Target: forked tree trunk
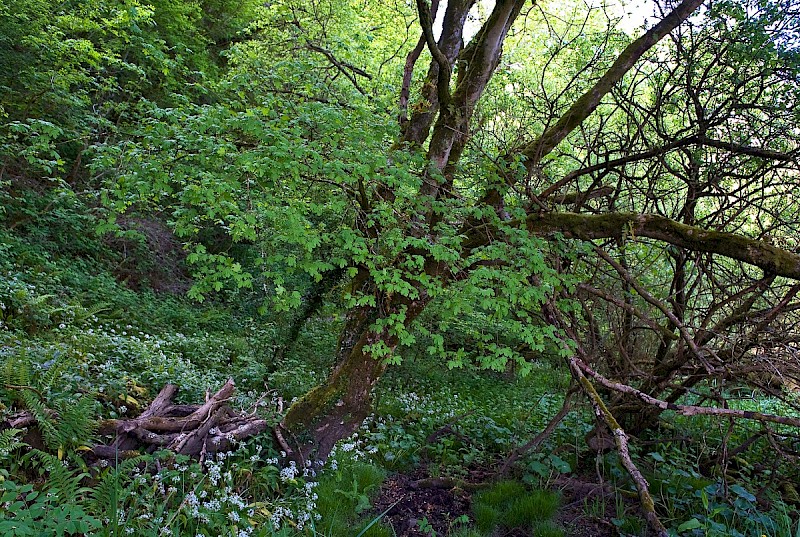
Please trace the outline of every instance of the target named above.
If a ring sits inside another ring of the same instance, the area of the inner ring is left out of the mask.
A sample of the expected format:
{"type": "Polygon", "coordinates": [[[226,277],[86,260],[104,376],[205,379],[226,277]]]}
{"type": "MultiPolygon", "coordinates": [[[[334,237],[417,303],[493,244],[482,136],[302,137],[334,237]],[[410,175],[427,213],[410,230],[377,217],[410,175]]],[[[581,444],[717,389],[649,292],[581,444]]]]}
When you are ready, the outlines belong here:
{"type": "MultiPolygon", "coordinates": [[[[459,0],[448,3],[439,42],[435,41],[429,7],[425,0],[416,0],[424,37],[433,58],[426,82],[430,87],[424,92],[431,101],[403,124],[402,142],[416,148],[430,138],[426,158],[437,174],[426,176],[419,193],[424,199],[432,200],[452,195],[457,165],[468,139],[471,116],[499,62],[505,37],[526,3],[522,0],[498,0],[481,28],[466,47],[461,47],[464,25],[474,0],[459,0]],[[455,62],[459,64],[457,80],[452,85],[451,76],[455,62]]],[[[327,380],[294,403],[275,432],[278,441],[292,458],[303,464],[309,461],[326,459],[336,442],[354,433],[370,411],[372,391],[386,367],[385,361],[373,357],[364,347],[381,342],[392,351],[397,344],[396,336],[385,332],[377,333],[371,329],[377,318],[403,310],[406,326],[425,308],[429,300],[421,288],[418,299],[392,299],[373,292],[377,306],[355,308],[350,311],[340,341],[336,366],[327,380]]],[[[595,110],[603,98],[643,54],[693,12],[704,0],[684,0],[658,24],[627,47],[603,77],[573,105],[561,119],[536,140],[524,146],[520,152],[532,173],[543,158],[595,110]]],[[[428,240],[435,243],[440,216],[433,210],[414,220],[415,234],[423,230],[428,240]]],[[[491,242],[492,236],[480,236],[487,223],[477,222],[478,226],[467,225],[465,229],[464,253],[491,242]]],[[[427,252],[420,252],[426,259],[425,271],[429,277],[438,278],[447,273],[427,252]]],[[[537,213],[521,224],[536,232],[538,227],[548,228],[551,223],[537,213]]],[[[566,215],[567,222],[558,222],[555,231],[570,229],[569,224],[580,226],[585,215],[566,215]]],[[[482,202],[485,207],[500,207],[491,200],[503,200],[495,187],[489,187],[482,202]]],[[[410,80],[417,54],[412,53],[406,65],[406,79],[410,80]]],[[[393,194],[386,187],[377,190],[380,200],[394,200],[393,194]]],[[[377,238],[381,232],[378,226],[362,230],[366,237],[377,238]]],[[[369,212],[371,203],[365,197],[360,201],[362,211],[369,212]]],[[[631,227],[638,222],[630,216],[625,223],[631,227]]],[[[365,285],[355,285],[357,289],[367,291],[365,285]]],[[[614,237],[620,231],[615,226],[614,237]]]]}

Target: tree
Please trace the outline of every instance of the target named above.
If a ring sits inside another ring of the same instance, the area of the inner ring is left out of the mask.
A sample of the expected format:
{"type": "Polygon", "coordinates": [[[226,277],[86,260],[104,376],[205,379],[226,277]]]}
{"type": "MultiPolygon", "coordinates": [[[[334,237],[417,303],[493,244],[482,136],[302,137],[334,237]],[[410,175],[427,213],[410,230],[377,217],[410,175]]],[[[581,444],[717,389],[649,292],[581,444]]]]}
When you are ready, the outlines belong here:
{"type": "MultiPolygon", "coordinates": [[[[690,414],[705,413],[800,425],[797,419],[728,410],[719,391],[717,408],[682,405],[678,402],[689,389],[714,380],[741,381],[744,372],[754,373],[768,348],[794,345],[790,337],[773,337],[779,325],[794,327],[800,263],[791,231],[797,216],[786,195],[798,180],[796,18],[780,16],[798,9],[790,0],[703,5],[702,0],[685,0],[663,10],[660,21],[632,42],[611,27],[595,30],[604,13],[596,10],[576,25],[559,23],[546,4],[531,7],[521,0],[497,0],[472,36],[466,35],[475,0],[455,0],[442,7],[416,1],[421,37],[405,58],[396,106],[391,104],[387,73],[407,47],[413,14],[401,6],[336,5],[324,1],[278,3],[254,31],[256,38],[228,52],[231,72],[220,90],[226,104],[164,111],[138,131],[136,143],[119,152],[123,174],[110,188],[121,209],[144,202],[170,206],[178,233],[190,238],[206,227],[220,228],[235,241],[254,242],[263,253],[261,274],[253,273],[228,254],[197,243],[190,259],[198,265],[198,296],[232,281],[250,286],[257,277],[273,284],[276,305],[299,304],[302,295],[288,286],[287,273],[303,273],[320,282],[347,274],[345,319],[331,376],[290,407],[275,436],[300,463],[325,458],[337,441],[353,433],[370,410],[370,394],[399,347],[411,344],[421,327],[415,322],[430,305],[457,313],[467,296],[492,315],[508,319],[518,340],[531,352],[559,352],[614,438],[638,486],[651,525],[663,535],[644,481],[628,455],[624,425],[640,429],[666,409],[690,414]],[[525,37],[538,29],[544,50],[532,73],[512,51],[504,64],[503,46],[532,47],[525,37]],[[438,39],[432,25],[438,10],[445,10],[438,39]],[[385,29],[392,19],[406,21],[405,32],[385,29]],[[424,75],[416,68],[426,49],[431,59],[424,75]]],[[[501,368],[510,361],[529,368],[525,352],[495,345],[483,356],[485,366],[501,368]]],[[[464,354],[449,353],[436,333],[431,350],[458,366],[464,354]]],[[[781,374],[797,375],[797,364],[773,364],[781,374]]]]}

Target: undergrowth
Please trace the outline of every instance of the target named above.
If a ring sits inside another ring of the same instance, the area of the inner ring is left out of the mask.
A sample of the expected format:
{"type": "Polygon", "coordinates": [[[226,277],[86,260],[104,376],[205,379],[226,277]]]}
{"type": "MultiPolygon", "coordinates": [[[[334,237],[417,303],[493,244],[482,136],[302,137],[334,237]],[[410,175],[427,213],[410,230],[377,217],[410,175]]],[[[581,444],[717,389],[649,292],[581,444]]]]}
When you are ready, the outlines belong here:
{"type": "MultiPolygon", "coordinates": [[[[374,411],[354,437],[341,442],[325,468],[299,468],[285,462],[269,436],[253,438],[228,453],[199,462],[162,452],[121,460],[114,467],[88,466],[81,454],[99,439],[95,429],[99,419],[136,417],[167,382],[179,385],[178,402],[197,402],[232,375],[238,388],[234,407],[285,406],[328,375],[340,320],[324,307],[304,325],[292,347],[277,358],[276,349],[292,318],[262,310],[263,302],[251,290],[223,291],[200,305],[177,295],[130,288],[115,275],[120,253],[92,231],[91,213],[82,199],[53,192],[55,211],[44,226],[33,210],[16,229],[0,228],[0,421],[23,409],[35,415],[38,435],[21,428],[0,429],[0,535],[134,535],[391,536],[396,531],[373,506],[385,476],[423,466],[430,475],[469,479],[472,470],[493,470],[512,449],[538,433],[561,406],[568,376],[555,360],[540,360],[526,378],[471,368],[448,372],[423,354],[407,348],[403,367],[388,371],[378,388],[374,411]]],[[[631,448],[650,484],[661,516],[674,535],[800,537],[795,469],[780,466],[764,436],[723,470],[715,460],[723,438],[737,446],[759,430],[740,428],[731,432],[709,419],[672,419],[673,428],[698,441],[659,442],[646,448],[634,441],[631,448]]],[[[617,490],[617,505],[588,502],[585,515],[611,521],[622,535],[644,534],[640,516],[625,500],[635,490],[615,454],[587,457],[583,437],[595,423],[582,406],[565,419],[545,445],[521,458],[508,479],[473,495],[469,512],[449,514],[460,522],[438,532],[463,537],[498,534],[515,529],[546,537],[563,535],[565,530],[554,522],[562,499],[552,488],[560,475],[601,473],[617,490]]],[[[734,403],[749,410],[774,411],[775,401],[745,400],[734,403]]],[[[659,434],[675,434],[666,427],[659,434]]]]}

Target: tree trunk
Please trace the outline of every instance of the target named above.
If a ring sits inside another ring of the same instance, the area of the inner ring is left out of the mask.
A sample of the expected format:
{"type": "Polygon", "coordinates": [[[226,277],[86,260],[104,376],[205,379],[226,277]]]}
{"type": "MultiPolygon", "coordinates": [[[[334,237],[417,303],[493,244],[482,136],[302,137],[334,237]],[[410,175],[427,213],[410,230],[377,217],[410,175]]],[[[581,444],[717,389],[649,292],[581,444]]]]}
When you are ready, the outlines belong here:
{"type": "MultiPolygon", "coordinates": [[[[423,0],[417,1],[424,38],[433,57],[423,91],[423,105],[411,118],[402,121],[401,141],[416,148],[430,138],[426,157],[435,175],[426,176],[419,193],[423,199],[432,200],[453,195],[455,170],[468,139],[471,116],[499,62],[506,36],[526,3],[522,0],[499,0],[478,32],[466,47],[462,47],[464,25],[474,0],[448,2],[439,42],[434,39],[429,5],[423,0]],[[454,63],[460,64],[455,85],[450,84],[454,63]]],[[[431,300],[421,288],[417,298],[388,297],[377,291],[362,268],[353,288],[375,297],[375,306],[361,306],[350,310],[340,340],[336,366],[327,380],[294,403],[274,433],[289,456],[304,465],[313,460],[325,460],[337,441],[354,433],[370,411],[372,391],[386,367],[386,360],[373,358],[368,347],[380,342],[392,352],[397,344],[397,337],[385,331],[377,332],[372,328],[376,319],[402,312],[407,327],[431,300]]],[[[527,168],[535,168],[545,156],[592,113],[602,99],[644,53],[685,19],[703,0],[684,0],[657,25],[627,47],[605,75],[554,125],[536,140],[520,149],[527,168]]],[[[568,214],[565,221],[550,222],[552,215],[531,215],[523,224],[533,233],[566,230],[574,237],[582,238],[585,216],[568,214]]],[[[492,242],[491,228],[484,222],[473,222],[463,226],[466,237],[461,246],[465,255],[492,242]]],[[[653,216],[643,222],[630,214],[606,224],[614,237],[626,232],[651,232],[653,216]]],[[[440,217],[435,211],[423,211],[408,231],[416,236],[423,229],[427,240],[435,245],[440,217]]],[[[425,273],[445,285],[452,276],[429,252],[418,252],[425,260],[425,273]]],[[[772,251],[759,253],[767,257],[758,265],[790,272],[799,268],[772,251]]],[[[695,243],[692,229],[670,229],[667,240],[695,243]]],[[[482,204],[487,207],[500,207],[503,200],[496,187],[490,187],[482,204]]],[[[361,230],[367,238],[377,238],[381,232],[378,225],[361,230]]],[[[378,188],[379,200],[394,200],[391,189],[378,188]]],[[[359,202],[362,211],[369,212],[371,204],[364,194],[359,202]]],[[[412,54],[406,66],[406,79],[416,59],[412,54]]]]}
{"type": "MultiPolygon", "coordinates": [[[[401,311],[405,314],[405,323],[407,327],[424,309],[431,299],[425,295],[413,300],[402,297],[387,297],[376,291],[373,283],[365,277],[366,283],[357,286],[363,294],[372,293],[375,298],[376,306],[359,306],[349,310],[345,325],[340,335],[336,365],[324,383],[311,390],[292,405],[282,421],[275,429],[276,436],[289,457],[304,465],[326,460],[337,441],[346,438],[355,432],[372,410],[372,391],[387,367],[387,360],[383,357],[376,358],[371,352],[370,346],[382,344],[391,354],[399,342],[397,336],[385,331],[378,332],[374,328],[375,321],[401,311]]],[[[438,266],[429,269],[432,273],[438,266]]]]}
{"type": "Polygon", "coordinates": [[[386,368],[386,361],[373,358],[363,347],[376,343],[381,338],[369,328],[376,317],[375,307],[360,307],[350,311],[341,335],[336,366],[325,382],[310,391],[292,405],[278,428],[285,435],[290,457],[304,464],[308,461],[324,461],[337,441],[354,433],[370,411],[372,390],[386,368]]]}

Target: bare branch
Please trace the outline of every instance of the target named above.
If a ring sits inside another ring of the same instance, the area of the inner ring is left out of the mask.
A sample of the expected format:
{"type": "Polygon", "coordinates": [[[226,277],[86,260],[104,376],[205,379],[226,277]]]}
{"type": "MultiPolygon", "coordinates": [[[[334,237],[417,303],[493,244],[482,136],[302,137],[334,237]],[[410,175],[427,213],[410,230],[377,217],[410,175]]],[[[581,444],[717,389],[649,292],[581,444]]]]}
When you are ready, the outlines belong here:
{"type": "Polygon", "coordinates": [[[744,410],[725,408],[675,404],[656,398],[628,385],[612,381],[599,374],[584,362],[576,357],[570,360],[587,375],[606,388],[621,393],[633,396],[647,404],[665,410],[670,410],[685,416],[709,415],[727,418],[728,417],[775,423],[796,427],[800,427],[800,418],[789,417],[744,410]]]}
{"type": "Polygon", "coordinates": [[[526,158],[525,164],[529,172],[536,168],[543,157],[548,154],[592,113],[599,105],[601,100],[646,52],[687,18],[702,4],[704,0],[684,0],[655,26],[629,45],[601,78],[569,108],[556,124],[545,131],[540,137],[523,148],[521,152],[526,158]]]}
{"type": "Polygon", "coordinates": [[[628,436],[606,405],[593,385],[584,374],[581,365],[584,365],[576,356],[570,359],[570,369],[589,399],[597,417],[608,427],[612,434],[619,454],[624,466],[633,480],[638,492],[641,505],[648,523],[656,532],[659,537],[667,537],[668,533],[655,512],[655,505],[649,490],[649,486],[646,480],[634,463],[631,458],[628,446],[628,436]]]}
{"type": "Polygon", "coordinates": [[[441,106],[447,106],[450,99],[450,81],[452,68],[449,61],[439,48],[433,34],[432,23],[432,8],[428,6],[426,0],[416,0],[416,2],[423,34],[431,54],[439,67],[438,73],[437,92],[438,98],[441,106]]]}

